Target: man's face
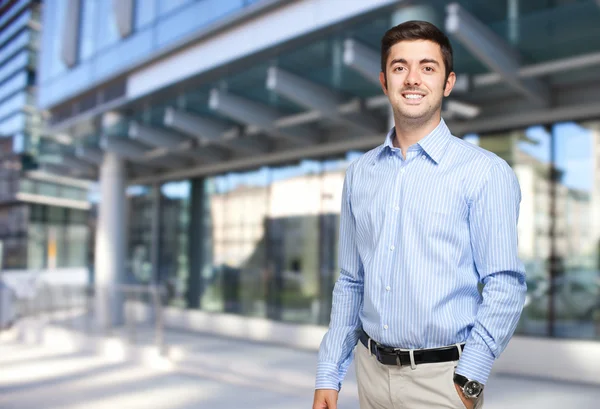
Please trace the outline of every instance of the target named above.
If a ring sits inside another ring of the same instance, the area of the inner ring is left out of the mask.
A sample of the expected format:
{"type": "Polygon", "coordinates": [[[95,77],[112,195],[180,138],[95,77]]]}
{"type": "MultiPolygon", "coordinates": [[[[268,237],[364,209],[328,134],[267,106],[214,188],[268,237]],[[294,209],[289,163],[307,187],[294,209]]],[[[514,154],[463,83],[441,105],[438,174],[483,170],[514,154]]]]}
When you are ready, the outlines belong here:
{"type": "Polygon", "coordinates": [[[449,96],[455,81],[455,74],[451,72],[447,80],[445,80],[445,68],[440,46],[432,41],[424,40],[402,41],[396,44],[391,48],[386,67],[386,77],[380,72],[380,81],[384,92],[388,97],[393,108],[395,117],[417,123],[425,123],[435,115],[440,115],[443,96],[449,96]]]}

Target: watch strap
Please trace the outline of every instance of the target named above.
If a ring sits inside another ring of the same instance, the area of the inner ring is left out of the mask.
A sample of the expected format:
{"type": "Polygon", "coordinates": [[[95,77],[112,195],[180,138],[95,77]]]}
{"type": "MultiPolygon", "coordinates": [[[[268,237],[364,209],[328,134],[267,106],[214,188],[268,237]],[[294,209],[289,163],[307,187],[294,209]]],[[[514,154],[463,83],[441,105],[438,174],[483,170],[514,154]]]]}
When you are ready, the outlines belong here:
{"type": "Polygon", "coordinates": [[[479,397],[479,396],[483,390],[484,385],[483,385],[477,381],[473,381],[469,379],[462,375],[455,373],[454,376],[454,383],[461,387],[465,396],[469,397],[469,394],[466,392],[465,387],[468,382],[475,382],[480,385],[479,386],[480,390],[477,396],[472,396],[475,398],[479,397]]]}
{"type": "Polygon", "coordinates": [[[469,379],[462,375],[455,373],[454,376],[454,383],[455,383],[462,388],[464,388],[464,387],[469,380],[469,379]]]}

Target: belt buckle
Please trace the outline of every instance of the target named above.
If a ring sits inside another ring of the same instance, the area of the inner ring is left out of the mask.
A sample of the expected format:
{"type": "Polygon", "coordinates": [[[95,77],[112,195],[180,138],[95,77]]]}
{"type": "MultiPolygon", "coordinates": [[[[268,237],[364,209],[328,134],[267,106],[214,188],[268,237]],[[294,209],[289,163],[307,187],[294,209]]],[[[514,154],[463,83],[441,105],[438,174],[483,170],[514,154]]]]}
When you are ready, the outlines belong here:
{"type": "Polygon", "coordinates": [[[396,361],[398,366],[402,367],[403,365],[400,358],[400,353],[403,352],[408,352],[409,354],[410,359],[410,363],[407,363],[407,367],[409,364],[413,370],[416,369],[416,365],[414,355],[414,349],[404,350],[400,348],[395,348],[394,350],[396,354],[396,361]]]}
{"type": "Polygon", "coordinates": [[[396,360],[397,366],[401,367],[403,366],[402,362],[400,358],[400,354],[402,351],[402,349],[400,348],[394,348],[394,351],[396,356],[396,360]]]}

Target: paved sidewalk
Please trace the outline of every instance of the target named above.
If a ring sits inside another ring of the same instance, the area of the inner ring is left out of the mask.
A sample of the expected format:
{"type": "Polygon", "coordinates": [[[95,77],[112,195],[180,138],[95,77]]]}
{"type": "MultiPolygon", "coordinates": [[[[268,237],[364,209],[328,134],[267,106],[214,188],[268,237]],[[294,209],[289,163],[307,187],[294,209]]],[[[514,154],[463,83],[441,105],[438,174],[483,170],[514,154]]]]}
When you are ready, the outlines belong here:
{"type": "MultiPolygon", "coordinates": [[[[127,408],[186,409],[190,408],[265,409],[310,409],[312,404],[313,385],[316,356],[315,352],[199,334],[167,331],[167,342],[171,346],[169,356],[174,364],[164,369],[156,369],[127,361],[109,359],[105,356],[86,354],[58,345],[33,346],[20,344],[5,335],[0,341],[0,409],[34,409],[127,408]]],[[[486,389],[486,409],[562,409],[567,408],[600,409],[600,387],[594,386],[492,375],[486,389]]],[[[340,396],[339,409],[358,409],[354,369],[352,366],[340,396]]],[[[139,330],[138,339],[150,342],[152,331],[139,330]]]]}

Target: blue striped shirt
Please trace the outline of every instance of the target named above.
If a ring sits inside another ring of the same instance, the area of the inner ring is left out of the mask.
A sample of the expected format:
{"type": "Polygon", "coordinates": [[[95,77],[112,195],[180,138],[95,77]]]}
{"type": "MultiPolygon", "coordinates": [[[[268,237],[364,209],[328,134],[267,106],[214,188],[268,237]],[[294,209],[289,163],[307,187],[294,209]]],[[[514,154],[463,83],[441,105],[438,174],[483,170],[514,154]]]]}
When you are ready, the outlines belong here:
{"type": "Polygon", "coordinates": [[[485,384],[494,361],[504,349],[515,330],[524,304],[526,289],[524,268],[517,251],[517,226],[521,193],[517,178],[509,165],[495,154],[453,136],[442,119],[436,129],[408,149],[404,160],[401,150],[393,146],[394,128],[388,133],[385,143],[358,158],[347,169],[343,188],[339,246],[340,275],[334,287],[330,326],[320,345],[315,389],[339,389],[352,359],[352,352],[358,341],[361,326],[377,342],[389,346],[414,349],[438,347],[467,342],[456,372],[485,384]],[[484,284],[482,294],[478,288],[478,283],[484,284]]]}

